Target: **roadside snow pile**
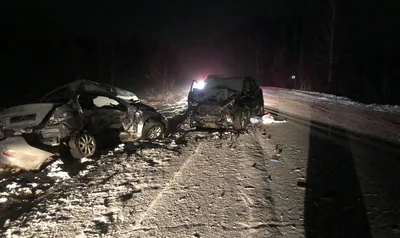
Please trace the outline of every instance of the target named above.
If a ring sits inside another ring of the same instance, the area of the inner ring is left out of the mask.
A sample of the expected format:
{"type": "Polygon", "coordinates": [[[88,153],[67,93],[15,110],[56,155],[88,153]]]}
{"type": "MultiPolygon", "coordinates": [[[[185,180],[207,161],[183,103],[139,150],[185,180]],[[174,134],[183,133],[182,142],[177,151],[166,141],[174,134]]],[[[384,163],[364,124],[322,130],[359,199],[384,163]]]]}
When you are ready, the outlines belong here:
{"type": "Polygon", "coordinates": [[[284,93],[285,94],[290,97],[294,97],[297,99],[308,101],[316,101],[328,103],[333,104],[338,104],[354,106],[362,108],[367,108],[376,111],[392,113],[400,114],[400,105],[389,105],[369,104],[365,104],[357,102],[351,99],[346,97],[323,93],[310,91],[294,90],[283,89],[277,88],[273,88],[263,87],[264,95],[273,96],[281,96],[285,97],[284,93]]]}
{"type": "Polygon", "coordinates": [[[359,105],[360,103],[354,101],[346,97],[339,96],[317,92],[309,91],[295,90],[291,90],[287,92],[290,92],[296,95],[302,96],[302,98],[307,97],[310,99],[316,99],[330,102],[343,104],[348,105],[359,105]]]}
{"type": "Polygon", "coordinates": [[[393,113],[400,114],[400,106],[398,105],[386,105],[370,104],[371,105],[366,105],[366,107],[371,109],[374,110],[378,111],[387,112],[393,113]]]}
{"type": "Polygon", "coordinates": [[[345,97],[328,94],[310,91],[292,90],[290,93],[304,97],[304,96],[309,98],[311,100],[315,100],[324,101],[330,103],[334,103],[353,106],[362,107],[377,111],[392,113],[400,114],[400,106],[398,105],[389,105],[369,104],[365,104],[354,101],[352,99],[345,97]]]}

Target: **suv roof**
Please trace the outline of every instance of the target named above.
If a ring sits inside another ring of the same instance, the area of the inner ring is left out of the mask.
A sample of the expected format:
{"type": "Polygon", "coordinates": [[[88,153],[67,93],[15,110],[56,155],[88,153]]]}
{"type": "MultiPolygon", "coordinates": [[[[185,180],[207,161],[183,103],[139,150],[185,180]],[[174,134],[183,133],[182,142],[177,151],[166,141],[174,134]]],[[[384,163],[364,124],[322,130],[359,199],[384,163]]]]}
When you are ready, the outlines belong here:
{"type": "Polygon", "coordinates": [[[241,79],[256,80],[250,76],[232,76],[216,75],[208,75],[206,80],[209,79],[230,79],[234,80],[237,79],[241,79]]]}

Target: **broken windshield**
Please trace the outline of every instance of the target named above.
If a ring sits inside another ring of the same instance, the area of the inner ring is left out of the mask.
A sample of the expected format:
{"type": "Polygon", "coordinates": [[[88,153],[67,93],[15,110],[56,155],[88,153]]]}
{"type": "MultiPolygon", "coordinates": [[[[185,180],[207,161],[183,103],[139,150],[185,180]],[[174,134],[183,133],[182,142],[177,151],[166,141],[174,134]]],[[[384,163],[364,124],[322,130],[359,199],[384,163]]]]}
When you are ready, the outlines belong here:
{"type": "Polygon", "coordinates": [[[211,78],[206,80],[205,88],[209,89],[220,88],[226,88],[234,91],[241,92],[243,91],[243,79],[241,78],[211,78]]]}

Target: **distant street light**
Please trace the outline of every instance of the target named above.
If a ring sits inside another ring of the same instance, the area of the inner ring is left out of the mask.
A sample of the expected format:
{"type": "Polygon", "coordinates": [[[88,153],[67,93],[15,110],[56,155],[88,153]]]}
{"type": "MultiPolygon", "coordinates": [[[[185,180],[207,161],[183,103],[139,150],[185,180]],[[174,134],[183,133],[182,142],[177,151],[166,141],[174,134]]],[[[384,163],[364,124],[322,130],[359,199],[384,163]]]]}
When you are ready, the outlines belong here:
{"type": "Polygon", "coordinates": [[[293,75],[291,77],[293,81],[293,89],[297,88],[295,87],[296,83],[296,79],[295,81],[296,77],[297,76],[293,75]]]}

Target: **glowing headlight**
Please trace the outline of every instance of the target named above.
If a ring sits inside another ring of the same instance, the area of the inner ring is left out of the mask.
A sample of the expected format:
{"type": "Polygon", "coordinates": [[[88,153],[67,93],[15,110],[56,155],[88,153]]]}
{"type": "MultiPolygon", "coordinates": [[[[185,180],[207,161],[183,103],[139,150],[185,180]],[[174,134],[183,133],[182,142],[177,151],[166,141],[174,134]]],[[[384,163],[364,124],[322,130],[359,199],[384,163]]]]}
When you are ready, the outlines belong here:
{"type": "Polygon", "coordinates": [[[195,81],[193,85],[193,88],[202,89],[204,88],[205,84],[204,80],[198,80],[200,81],[195,81]]]}

